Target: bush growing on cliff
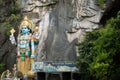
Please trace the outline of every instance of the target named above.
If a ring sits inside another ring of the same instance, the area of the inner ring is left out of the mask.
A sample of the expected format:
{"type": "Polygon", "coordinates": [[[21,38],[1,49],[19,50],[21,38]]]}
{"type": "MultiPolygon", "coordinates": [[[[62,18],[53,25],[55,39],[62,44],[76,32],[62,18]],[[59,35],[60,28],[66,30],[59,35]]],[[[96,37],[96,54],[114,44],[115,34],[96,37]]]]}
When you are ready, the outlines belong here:
{"type": "Polygon", "coordinates": [[[5,72],[5,65],[4,64],[0,64],[0,76],[4,70],[5,72]]]}
{"type": "Polygon", "coordinates": [[[97,0],[99,5],[100,5],[101,9],[102,8],[106,7],[104,6],[105,4],[105,0],[97,0]]]}
{"type": "Polygon", "coordinates": [[[12,27],[14,27],[19,24],[19,23],[21,19],[21,14],[20,16],[21,9],[20,9],[18,0],[0,0],[0,10],[1,8],[0,17],[0,27],[5,27],[6,29],[6,35],[9,35],[10,34],[9,31],[12,27]]]}
{"type": "Polygon", "coordinates": [[[93,80],[119,80],[120,78],[120,74],[119,76],[120,70],[120,48],[119,50],[120,44],[120,35],[119,37],[120,31],[120,12],[119,12],[116,18],[113,19],[113,18],[108,21],[105,27],[106,28],[102,28],[98,30],[96,30],[87,34],[86,37],[86,38],[83,42],[79,44],[79,50],[80,56],[77,61],[78,65],[81,67],[80,71],[85,72],[87,73],[87,77],[89,77],[85,80],[90,80],[91,77],[92,79],[93,80]]]}

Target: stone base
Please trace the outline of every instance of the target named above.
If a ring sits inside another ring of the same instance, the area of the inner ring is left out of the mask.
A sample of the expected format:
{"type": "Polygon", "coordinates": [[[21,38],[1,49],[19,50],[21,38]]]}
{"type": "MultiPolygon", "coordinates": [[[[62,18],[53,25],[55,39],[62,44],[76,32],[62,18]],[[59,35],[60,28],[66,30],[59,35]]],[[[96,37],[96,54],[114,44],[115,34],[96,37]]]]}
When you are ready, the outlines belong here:
{"type": "Polygon", "coordinates": [[[37,75],[37,80],[76,80],[80,79],[80,73],[74,72],[38,72],[37,75]]]}

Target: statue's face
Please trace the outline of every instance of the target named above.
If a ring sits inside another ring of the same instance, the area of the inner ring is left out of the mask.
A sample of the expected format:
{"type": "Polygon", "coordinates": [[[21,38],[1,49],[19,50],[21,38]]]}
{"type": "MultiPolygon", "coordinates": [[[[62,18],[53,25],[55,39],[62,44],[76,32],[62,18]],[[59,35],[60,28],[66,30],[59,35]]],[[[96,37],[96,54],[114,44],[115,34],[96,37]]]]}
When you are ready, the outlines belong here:
{"type": "Polygon", "coordinates": [[[21,30],[22,34],[28,34],[30,30],[29,29],[27,26],[23,26],[21,30]]]}

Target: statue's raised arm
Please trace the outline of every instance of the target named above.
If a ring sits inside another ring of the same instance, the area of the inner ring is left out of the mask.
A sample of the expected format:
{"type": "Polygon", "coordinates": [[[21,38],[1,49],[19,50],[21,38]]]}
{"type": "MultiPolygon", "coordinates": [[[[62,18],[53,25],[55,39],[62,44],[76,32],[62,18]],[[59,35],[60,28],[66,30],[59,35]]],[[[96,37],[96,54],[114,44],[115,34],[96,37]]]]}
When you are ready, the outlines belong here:
{"type": "Polygon", "coordinates": [[[24,75],[28,75],[29,77],[29,73],[31,70],[31,66],[34,61],[35,55],[35,44],[38,43],[39,38],[38,27],[35,28],[35,27],[32,21],[27,18],[27,16],[25,16],[23,20],[22,20],[20,25],[19,28],[19,32],[17,38],[17,42],[15,41],[14,34],[15,30],[13,29],[9,32],[11,32],[10,39],[12,44],[16,44],[17,46],[17,70],[22,72],[24,75]]]}
{"type": "Polygon", "coordinates": [[[11,33],[10,38],[11,43],[16,45],[16,41],[14,36],[15,30],[13,29],[11,29],[10,32],[11,33]]]}

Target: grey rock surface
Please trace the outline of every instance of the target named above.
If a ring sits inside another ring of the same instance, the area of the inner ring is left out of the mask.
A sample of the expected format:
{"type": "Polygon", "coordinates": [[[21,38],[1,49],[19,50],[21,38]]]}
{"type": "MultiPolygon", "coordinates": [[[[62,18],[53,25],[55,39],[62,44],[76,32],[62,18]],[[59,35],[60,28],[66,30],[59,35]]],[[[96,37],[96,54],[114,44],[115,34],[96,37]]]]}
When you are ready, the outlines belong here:
{"type": "Polygon", "coordinates": [[[6,32],[6,28],[1,26],[0,29],[0,38],[1,36],[0,41],[0,64],[3,64],[1,63],[6,64],[8,65],[4,65],[8,68],[8,67],[11,68],[12,68],[14,63],[16,63],[16,58],[15,60],[16,56],[16,48],[15,50],[16,46],[15,45],[11,45],[11,44],[8,37],[6,37],[5,32],[6,32]]]}
{"type": "Polygon", "coordinates": [[[101,9],[96,1],[97,0],[22,0],[22,6],[23,15],[26,15],[33,20],[34,23],[38,26],[39,26],[39,31],[40,37],[38,46],[36,48],[36,61],[73,61],[75,60],[77,55],[76,46],[77,43],[82,41],[86,32],[91,31],[99,27],[99,25],[98,25],[102,15],[102,9],[101,9]]]}

